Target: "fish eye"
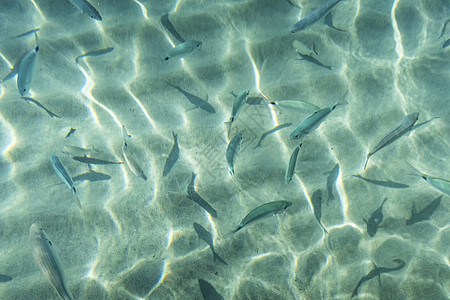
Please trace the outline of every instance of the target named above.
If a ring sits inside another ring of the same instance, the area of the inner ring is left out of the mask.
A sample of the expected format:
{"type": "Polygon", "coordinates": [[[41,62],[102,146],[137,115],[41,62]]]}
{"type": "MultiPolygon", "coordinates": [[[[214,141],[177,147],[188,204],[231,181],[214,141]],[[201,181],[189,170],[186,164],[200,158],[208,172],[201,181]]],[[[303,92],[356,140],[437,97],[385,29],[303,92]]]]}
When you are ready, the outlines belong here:
{"type": "Polygon", "coordinates": [[[166,57],[165,58],[166,61],[170,59],[169,58],[168,56],[166,57]]]}
{"type": "Polygon", "coordinates": [[[299,138],[299,137],[298,133],[296,136],[295,134],[295,138],[299,138]]]}

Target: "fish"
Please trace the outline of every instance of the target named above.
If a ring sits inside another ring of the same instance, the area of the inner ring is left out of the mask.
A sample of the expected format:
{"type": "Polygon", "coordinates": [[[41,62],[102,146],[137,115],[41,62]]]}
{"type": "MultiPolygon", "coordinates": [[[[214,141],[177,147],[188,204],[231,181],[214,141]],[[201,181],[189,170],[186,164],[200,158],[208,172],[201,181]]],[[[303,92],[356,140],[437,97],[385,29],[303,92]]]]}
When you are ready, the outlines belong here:
{"type": "Polygon", "coordinates": [[[231,125],[236,118],[238,114],[242,109],[244,105],[247,101],[250,92],[249,90],[245,90],[238,94],[234,100],[231,115],[229,121],[225,122],[227,124],[231,125]]]}
{"type": "Polygon", "coordinates": [[[33,223],[30,228],[30,240],[33,256],[38,266],[40,267],[41,271],[57,292],[60,297],[65,300],[72,300],[73,296],[68,289],[66,283],[63,269],[60,260],[53,243],[48,237],[44,229],[35,223],[33,223]]]}
{"type": "Polygon", "coordinates": [[[213,240],[210,232],[207,231],[204,227],[199,224],[195,222],[193,224],[194,229],[196,232],[199,238],[200,239],[204,241],[209,245],[213,255],[214,263],[217,260],[226,265],[228,264],[215,252],[213,244],[213,240]]]}
{"type": "Polygon", "coordinates": [[[386,181],[371,179],[364,177],[363,177],[360,175],[351,175],[354,177],[359,178],[365,181],[373,184],[391,188],[407,188],[410,186],[405,184],[391,181],[390,180],[386,181]]]}
{"type": "Polygon", "coordinates": [[[444,23],[444,24],[441,30],[439,37],[437,38],[438,40],[444,35],[447,25],[450,21],[450,19],[447,19],[444,23]]]}
{"type": "Polygon", "coordinates": [[[217,217],[217,213],[215,209],[208,203],[196,192],[195,187],[195,179],[197,175],[193,173],[192,172],[191,183],[188,185],[187,190],[187,198],[195,202],[199,205],[213,217],[217,217]]]}
{"type": "Polygon", "coordinates": [[[123,129],[123,134],[124,140],[123,138],[122,152],[125,160],[128,166],[133,173],[137,176],[145,180],[146,182],[147,178],[147,177],[142,169],[132,154],[129,150],[128,145],[128,138],[130,137],[126,131],[125,127],[126,126],[122,125],[123,129]]]}
{"type": "Polygon", "coordinates": [[[62,152],[66,154],[79,155],[77,156],[87,155],[93,153],[93,152],[98,153],[98,151],[94,149],[89,149],[76,146],[66,145],[65,147],[64,145],[62,152]]]}
{"type": "Polygon", "coordinates": [[[304,121],[298,124],[294,130],[289,134],[289,139],[298,139],[302,138],[320,126],[320,125],[326,118],[340,103],[335,103],[333,106],[326,108],[317,111],[309,117],[304,121]]]}
{"type": "Polygon", "coordinates": [[[163,171],[163,177],[167,175],[175,164],[179,157],[179,148],[177,138],[177,134],[173,133],[174,142],[173,146],[165,163],[163,171]]]}
{"type": "Polygon", "coordinates": [[[303,54],[299,52],[297,52],[302,58],[299,60],[305,60],[317,65],[325,68],[332,71],[331,66],[327,66],[323,64],[316,59],[311,55],[303,54]]]}
{"type": "Polygon", "coordinates": [[[288,166],[286,170],[285,177],[285,183],[288,184],[292,181],[292,178],[295,171],[296,164],[299,151],[302,145],[302,143],[300,143],[294,150],[291,155],[288,166]]]}
{"type": "Polygon", "coordinates": [[[406,225],[410,225],[423,221],[428,220],[436,210],[439,205],[440,205],[441,199],[443,195],[441,195],[435,199],[428,205],[418,212],[417,212],[414,202],[413,204],[411,213],[411,217],[407,220],[406,221],[406,225]]]}
{"type": "Polygon", "coordinates": [[[313,210],[315,217],[319,224],[323,229],[326,234],[328,234],[328,232],[324,226],[321,222],[322,210],[321,211],[322,205],[322,194],[321,190],[316,190],[311,197],[311,202],[313,209],[313,210]]]}
{"type": "Polygon", "coordinates": [[[333,190],[333,186],[334,186],[339,174],[340,169],[339,164],[336,164],[332,170],[325,173],[326,174],[328,174],[327,178],[327,182],[326,187],[327,185],[328,198],[327,203],[328,203],[333,200],[334,200],[333,190]]]}
{"type": "Polygon", "coordinates": [[[312,11],[305,17],[290,27],[291,33],[295,33],[296,32],[304,29],[314,23],[329,11],[338,3],[343,0],[332,0],[332,1],[328,3],[324,6],[321,8],[312,11]]]}
{"type": "Polygon", "coordinates": [[[443,44],[442,48],[445,48],[450,45],[450,39],[447,39],[443,44]]]}
{"type": "MultiPolygon", "coordinates": [[[[419,176],[426,181],[435,188],[444,193],[450,196],[450,181],[449,181],[445,179],[434,177],[421,172],[415,168],[409,163],[408,163],[411,168],[420,175],[419,176]]],[[[413,175],[417,175],[415,174],[410,174],[413,175]]]]}
{"type": "Polygon", "coordinates": [[[75,59],[75,61],[78,65],[78,63],[81,58],[91,56],[89,57],[96,56],[97,56],[109,53],[113,51],[114,49],[113,47],[109,47],[107,48],[101,49],[88,52],[79,56],[75,59]]]}
{"type": "Polygon", "coordinates": [[[302,42],[298,40],[294,40],[292,44],[293,44],[293,48],[294,48],[296,52],[300,52],[302,53],[306,52],[315,53],[317,56],[318,54],[315,48],[315,44],[314,42],[310,48],[309,48],[302,42]]]}
{"type": "Polygon", "coordinates": [[[333,24],[331,11],[325,16],[324,23],[325,25],[329,26],[329,27],[342,32],[346,31],[335,27],[333,24]]]}
{"type": "Polygon", "coordinates": [[[13,280],[13,277],[7,275],[1,274],[0,275],[0,282],[7,282],[13,280]]]}
{"type": "Polygon", "coordinates": [[[378,226],[382,223],[383,219],[383,215],[382,210],[383,206],[387,200],[387,198],[385,198],[381,205],[372,213],[368,221],[364,217],[363,219],[364,221],[367,225],[367,229],[368,235],[372,237],[376,234],[378,226]]]}
{"type": "Polygon", "coordinates": [[[290,108],[298,110],[301,112],[308,113],[314,112],[320,110],[321,108],[315,105],[305,101],[297,100],[276,100],[278,101],[274,101],[268,102],[272,105],[277,105],[275,106],[290,108]]]}
{"type": "Polygon", "coordinates": [[[259,220],[276,214],[285,210],[292,205],[292,202],[286,201],[272,201],[274,202],[269,202],[257,207],[247,214],[243,220],[239,224],[233,232],[235,233],[244,227],[254,222],[259,220]]]}
{"type": "Polygon", "coordinates": [[[278,125],[272,129],[268,131],[263,133],[260,138],[260,139],[257,144],[253,149],[255,149],[261,146],[262,141],[269,135],[276,132],[277,131],[290,126],[293,123],[284,123],[279,125],[278,125]]]}
{"type": "Polygon", "coordinates": [[[103,181],[111,179],[111,177],[110,175],[90,170],[89,172],[78,175],[72,178],[74,182],[75,181],[89,181],[93,182],[98,181],[103,181]]]}
{"type": "Polygon", "coordinates": [[[56,173],[60,178],[69,188],[72,192],[74,196],[74,199],[78,207],[81,209],[81,204],[77,196],[76,195],[76,189],[73,182],[71,177],[68,173],[64,166],[56,155],[53,154],[51,157],[51,162],[52,166],[56,173]]]}
{"type": "Polygon", "coordinates": [[[36,58],[37,60],[37,55],[39,51],[39,46],[37,46],[30,50],[22,59],[19,66],[18,71],[17,84],[20,95],[23,96],[29,92],[34,73],[36,58]]]}
{"type": "Polygon", "coordinates": [[[74,133],[76,130],[76,129],[71,127],[69,131],[66,135],[65,138],[71,137],[69,136],[74,133]]]}
{"type": "Polygon", "coordinates": [[[175,29],[173,25],[169,19],[168,13],[167,13],[160,18],[161,23],[166,30],[181,43],[185,43],[185,39],[181,37],[181,36],[175,29]]]}
{"type": "Polygon", "coordinates": [[[47,112],[47,114],[51,117],[61,118],[61,117],[52,112],[42,105],[41,103],[34,99],[30,97],[20,97],[25,101],[33,103],[47,112]]]}
{"type": "Polygon", "coordinates": [[[230,175],[234,176],[235,172],[234,171],[234,162],[238,153],[240,149],[240,144],[242,140],[242,133],[237,133],[229,143],[226,150],[226,157],[229,171],[230,175]]]}
{"type": "Polygon", "coordinates": [[[167,61],[172,58],[180,57],[180,58],[185,56],[193,52],[197,49],[200,49],[202,42],[193,40],[188,40],[178,45],[171,50],[170,50],[168,54],[168,55],[163,59],[167,61]]]}
{"type": "Polygon", "coordinates": [[[74,155],[73,160],[83,163],[90,164],[104,165],[115,164],[123,164],[123,162],[121,162],[109,161],[95,158],[83,156],[75,156],[74,155]]]}
{"type": "Polygon", "coordinates": [[[69,0],[80,12],[85,14],[89,16],[91,18],[98,21],[102,21],[102,18],[99,12],[86,0],[69,0]]]}
{"type": "Polygon", "coordinates": [[[378,275],[380,287],[381,285],[381,274],[399,270],[403,268],[406,264],[403,260],[399,259],[392,260],[398,264],[396,267],[389,268],[387,267],[377,267],[373,261],[374,268],[366,275],[361,278],[354,290],[351,297],[352,297],[356,296],[358,292],[358,288],[365,282],[377,276],[378,275]]]}
{"type": "Polygon", "coordinates": [[[370,157],[399,138],[405,134],[410,132],[417,121],[419,117],[419,113],[417,112],[406,116],[398,123],[396,127],[385,136],[366,156],[366,160],[364,165],[364,169],[366,169],[370,157]]]}
{"type": "Polygon", "coordinates": [[[215,289],[210,283],[202,279],[198,279],[199,285],[200,290],[204,300],[222,300],[224,299],[215,289]]]}
{"type": "Polygon", "coordinates": [[[187,92],[179,87],[168,82],[164,82],[167,84],[171,86],[181,92],[188,100],[191,103],[195,106],[193,109],[199,108],[205,111],[210,113],[215,114],[216,112],[213,106],[207,101],[187,92]]]}

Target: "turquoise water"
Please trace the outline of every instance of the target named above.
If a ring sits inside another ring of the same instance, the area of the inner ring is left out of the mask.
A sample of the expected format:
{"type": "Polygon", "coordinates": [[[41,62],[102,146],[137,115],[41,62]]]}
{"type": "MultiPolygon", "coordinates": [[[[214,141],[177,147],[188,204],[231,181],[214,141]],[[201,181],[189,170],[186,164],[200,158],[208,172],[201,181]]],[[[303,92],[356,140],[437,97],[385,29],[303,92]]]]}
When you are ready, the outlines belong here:
{"type": "Polygon", "coordinates": [[[450,97],[449,48],[441,48],[450,35],[450,28],[438,39],[450,10],[450,1],[341,1],[331,10],[335,27],[346,31],[338,31],[323,24],[323,17],[303,31],[292,34],[288,27],[328,1],[261,0],[247,1],[89,1],[101,14],[103,21],[95,21],[78,11],[69,1],[0,1],[0,74],[2,78],[37,43],[33,34],[18,38],[12,38],[37,27],[39,50],[29,96],[62,118],[50,117],[43,109],[20,98],[15,77],[0,86],[0,273],[13,278],[0,284],[0,299],[58,299],[57,293],[42,274],[32,255],[29,233],[32,223],[40,223],[55,246],[65,273],[67,285],[75,299],[202,299],[198,278],[208,281],[224,299],[349,299],[359,280],[374,268],[371,260],[379,267],[396,267],[395,258],[407,263],[401,270],[381,274],[381,288],[376,277],[359,286],[357,299],[448,299],[450,288],[450,256],[449,195],[445,195],[429,220],[406,226],[414,202],[419,211],[443,193],[415,174],[407,162],[425,174],[449,180],[450,128],[450,97]],[[90,156],[106,160],[126,162],[122,152],[123,139],[122,124],[131,136],[128,148],[149,179],[138,178],[126,163],[117,165],[92,165],[92,170],[109,175],[110,180],[74,182],[83,210],[76,206],[71,191],[55,173],[49,159],[56,153],[72,177],[89,172],[88,166],[72,159],[63,146],[90,148],[90,156]],[[298,142],[287,138],[294,127],[314,112],[270,105],[268,101],[292,99],[306,101],[322,108],[344,101],[302,143],[293,180],[288,186],[284,178],[289,159],[298,142]],[[419,124],[438,116],[373,155],[363,171],[366,154],[407,115],[419,111],[419,124]],[[284,200],[294,203],[285,211],[231,233],[248,212],[266,202],[284,200]],[[163,60],[178,42],[159,22],[166,12],[181,37],[202,42],[202,46],[185,57],[163,60]],[[248,89],[251,97],[264,97],[257,105],[245,105],[229,130],[224,122],[229,120],[234,99],[231,92],[237,94],[248,89]],[[185,196],[192,172],[197,174],[195,191],[218,212],[215,218],[185,196]],[[244,136],[234,165],[235,177],[229,175],[225,154],[228,142],[240,131],[244,136]],[[387,196],[383,210],[384,218],[374,238],[368,235],[363,218],[368,219],[387,196]],[[164,82],[172,83],[208,102],[215,108],[215,115],[194,107],[183,94],[164,82]],[[211,251],[192,226],[197,222],[213,235],[215,251],[228,265],[213,260],[211,251]],[[178,135],[180,157],[166,177],[161,174],[173,144],[172,131],[178,135]],[[307,50],[314,44],[318,55],[310,54],[331,70],[300,60],[294,46],[300,42],[307,50]],[[369,183],[352,175],[399,183],[408,188],[393,188],[369,183]],[[258,149],[253,149],[263,133],[287,121],[294,124],[266,137],[258,149]],[[339,172],[329,201],[328,174],[338,163],[339,172]],[[80,54],[113,46],[111,53],[75,60],[80,54]],[[329,233],[325,234],[315,217],[312,205],[321,199],[321,222],[329,233]],[[71,128],[77,129],[70,137],[64,138],[71,128]]]}

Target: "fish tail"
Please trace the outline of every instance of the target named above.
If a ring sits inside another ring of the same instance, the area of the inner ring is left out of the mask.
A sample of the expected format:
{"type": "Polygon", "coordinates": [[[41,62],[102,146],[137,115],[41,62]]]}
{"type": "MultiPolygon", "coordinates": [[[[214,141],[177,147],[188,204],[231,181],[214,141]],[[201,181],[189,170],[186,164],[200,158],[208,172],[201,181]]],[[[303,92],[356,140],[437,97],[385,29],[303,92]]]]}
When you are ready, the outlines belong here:
{"type": "Polygon", "coordinates": [[[215,252],[213,252],[214,263],[216,260],[216,259],[222,263],[226,265],[228,264],[215,252]]]}

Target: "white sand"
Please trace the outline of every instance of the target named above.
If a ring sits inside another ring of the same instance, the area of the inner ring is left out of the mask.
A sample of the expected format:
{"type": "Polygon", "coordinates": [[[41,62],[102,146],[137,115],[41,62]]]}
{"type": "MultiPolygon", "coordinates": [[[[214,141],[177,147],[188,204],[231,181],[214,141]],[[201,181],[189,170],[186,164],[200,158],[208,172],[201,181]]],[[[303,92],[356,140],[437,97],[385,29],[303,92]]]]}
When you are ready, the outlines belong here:
{"type": "Polygon", "coordinates": [[[80,13],[67,1],[0,1],[0,68],[2,77],[35,43],[33,36],[5,41],[13,36],[38,27],[40,53],[30,95],[62,118],[52,118],[36,106],[19,98],[15,78],[4,83],[0,93],[0,273],[15,278],[0,285],[0,299],[57,299],[57,295],[32,258],[28,232],[32,223],[39,222],[57,247],[66,273],[68,286],[76,299],[201,299],[198,277],[210,282],[225,299],[348,299],[360,278],[373,269],[370,259],[383,268],[396,266],[392,259],[399,258],[408,264],[402,270],[381,275],[382,289],[375,278],[361,285],[358,296],[365,299],[445,299],[450,292],[450,257],[449,197],[445,195],[431,220],[406,227],[413,201],[420,210],[441,193],[417,176],[411,176],[406,160],[429,175],[449,179],[450,119],[449,91],[449,49],[442,49],[442,42],[450,36],[450,29],[436,41],[450,9],[448,2],[399,0],[392,18],[392,1],[344,1],[332,9],[334,24],[345,33],[324,26],[322,19],[306,30],[292,35],[287,29],[302,16],[328,1],[301,1],[302,13],[285,0],[221,1],[143,1],[148,17],[135,1],[91,1],[104,18],[99,23],[80,13]],[[229,119],[234,94],[247,89],[256,97],[261,90],[270,100],[300,99],[325,108],[342,99],[349,105],[339,106],[318,129],[304,139],[294,179],[287,187],[284,182],[285,167],[297,142],[287,138],[293,126],[265,138],[260,149],[252,150],[262,133],[285,121],[297,124],[309,115],[264,105],[247,105],[232,126],[231,136],[242,131],[244,138],[235,166],[235,179],[228,174],[225,158],[227,141],[225,122],[229,119]],[[88,168],[61,152],[64,144],[96,148],[99,158],[122,161],[122,123],[132,136],[130,146],[150,179],[146,181],[136,177],[126,165],[94,166],[94,170],[113,176],[108,182],[74,182],[84,209],[82,215],[74,203],[69,189],[60,183],[50,164],[50,154],[58,154],[72,176],[87,172],[88,168]],[[366,153],[402,119],[404,115],[420,111],[419,123],[439,116],[371,157],[365,177],[408,184],[408,189],[393,189],[369,184],[350,175],[361,173],[366,153]],[[182,59],[162,61],[172,47],[159,19],[166,11],[183,38],[203,41],[202,49],[182,59]],[[284,213],[244,228],[233,236],[229,233],[251,209],[273,200],[290,200],[294,204],[284,213]],[[218,218],[213,218],[184,195],[192,172],[197,173],[196,191],[217,210],[218,218]],[[296,39],[308,46],[315,42],[319,60],[333,71],[299,60],[291,44],[296,39]],[[194,109],[183,95],[163,82],[170,82],[208,101],[217,111],[216,115],[194,109]],[[229,265],[213,262],[211,251],[192,229],[195,221],[213,233],[216,251],[229,265]],[[172,146],[172,130],[178,134],[181,157],[167,177],[161,177],[165,159],[172,146]],[[384,220],[374,238],[368,237],[364,221],[385,199],[384,220]],[[322,222],[330,233],[326,237],[314,217],[308,198],[319,188],[322,192],[322,222]],[[338,162],[340,166],[336,199],[327,204],[326,173],[338,162]],[[74,61],[78,54],[111,46],[115,51],[102,56],[82,58],[78,67],[74,61]],[[71,126],[78,130],[69,138],[64,138],[71,126]]]}

